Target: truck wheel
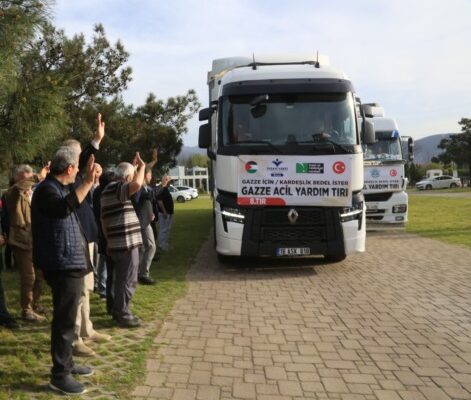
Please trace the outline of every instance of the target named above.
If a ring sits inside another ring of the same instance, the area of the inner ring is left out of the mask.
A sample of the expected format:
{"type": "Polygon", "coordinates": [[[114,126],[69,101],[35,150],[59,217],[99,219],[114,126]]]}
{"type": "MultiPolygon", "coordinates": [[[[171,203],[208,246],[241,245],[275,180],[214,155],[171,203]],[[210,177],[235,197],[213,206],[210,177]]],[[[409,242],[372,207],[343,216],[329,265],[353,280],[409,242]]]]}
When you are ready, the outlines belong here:
{"type": "Polygon", "coordinates": [[[451,183],[450,188],[456,188],[457,186],[457,184],[455,183],[451,183]]]}
{"type": "Polygon", "coordinates": [[[177,198],[177,202],[181,203],[185,202],[185,198],[182,196],[178,196],[177,198]]]}
{"type": "Polygon", "coordinates": [[[233,256],[223,255],[219,253],[217,253],[217,257],[220,264],[224,265],[228,265],[233,263],[235,261],[235,257],[233,256]]]}
{"type": "Polygon", "coordinates": [[[324,255],[324,260],[328,263],[335,263],[343,261],[346,257],[346,254],[326,254],[328,255],[324,255]]]}
{"type": "Polygon", "coordinates": [[[431,190],[432,189],[432,185],[426,185],[425,189],[427,190],[431,190]]]}

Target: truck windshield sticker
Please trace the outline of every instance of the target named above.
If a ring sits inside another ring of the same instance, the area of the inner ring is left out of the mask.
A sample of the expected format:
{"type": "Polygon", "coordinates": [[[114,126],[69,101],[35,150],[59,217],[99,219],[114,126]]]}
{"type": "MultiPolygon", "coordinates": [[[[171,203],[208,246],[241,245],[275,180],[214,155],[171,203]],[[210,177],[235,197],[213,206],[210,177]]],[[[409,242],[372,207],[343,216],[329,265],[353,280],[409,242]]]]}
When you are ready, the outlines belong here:
{"type": "Polygon", "coordinates": [[[352,159],[350,155],[320,156],[316,157],[294,156],[276,157],[270,156],[244,156],[239,156],[240,164],[238,178],[238,196],[237,201],[239,205],[258,205],[273,206],[296,205],[345,207],[351,205],[352,199],[352,159]]]}
{"type": "Polygon", "coordinates": [[[398,191],[402,190],[403,182],[403,165],[396,165],[394,166],[365,166],[364,179],[364,187],[365,193],[370,193],[386,191],[398,191]]]}

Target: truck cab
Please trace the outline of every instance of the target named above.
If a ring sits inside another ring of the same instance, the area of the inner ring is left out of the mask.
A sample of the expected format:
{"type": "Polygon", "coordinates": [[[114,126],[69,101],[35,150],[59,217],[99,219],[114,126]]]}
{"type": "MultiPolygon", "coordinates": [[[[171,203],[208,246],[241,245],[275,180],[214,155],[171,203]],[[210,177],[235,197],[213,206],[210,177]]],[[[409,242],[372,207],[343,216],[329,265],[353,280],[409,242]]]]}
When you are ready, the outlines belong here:
{"type": "Polygon", "coordinates": [[[216,252],[220,257],[235,256],[271,257],[320,255],[329,260],[341,260],[351,253],[365,251],[365,205],[363,195],[363,169],[362,142],[373,142],[374,130],[357,112],[358,106],[352,84],[344,73],[328,66],[328,58],[323,56],[297,56],[231,57],[213,61],[212,70],[208,73],[209,107],[200,112],[200,120],[209,120],[200,129],[200,147],[207,148],[211,162],[216,252]]]}
{"type": "Polygon", "coordinates": [[[412,156],[413,143],[411,138],[408,142],[408,158],[403,149],[402,140],[397,123],[393,118],[386,117],[383,109],[376,103],[363,104],[366,117],[373,123],[374,127],[376,140],[374,144],[366,145],[364,149],[364,189],[366,205],[367,230],[373,230],[397,228],[404,228],[408,218],[408,196],[406,192],[407,180],[403,167],[412,156]]]}

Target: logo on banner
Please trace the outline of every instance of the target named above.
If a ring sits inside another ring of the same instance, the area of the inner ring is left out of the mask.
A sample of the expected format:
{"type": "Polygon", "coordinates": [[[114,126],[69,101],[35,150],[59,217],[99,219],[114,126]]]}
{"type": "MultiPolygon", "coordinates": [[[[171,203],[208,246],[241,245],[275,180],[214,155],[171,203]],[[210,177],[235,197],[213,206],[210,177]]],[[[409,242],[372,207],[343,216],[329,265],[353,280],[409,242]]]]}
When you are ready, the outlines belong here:
{"type": "Polygon", "coordinates": [[[248,173],[254,173],[258,171],[258,164],[254,161],[250,161],[245,164],[245,168],[248,173]]]}
{"type": "Polygon", "coordinates": [[[380,171],[377,169],[372,169],[370,172],[372,178],[379,178],[380,174],[380,171]]]}
{"type": "Polygon", "coordinates": [[[393,177],[397,176],[397,170],[393,169],[391,170],[390,171],[390,176],[393,177]]]}
{"type": "Polygon", "coordinates": [[[296,163],[296,173],[302,173],[319,174],[323,174],[324,172],[324,164],[322,163],[296,163]]]}
{"type": "Polygon", "coordinates": [[[280,165],[284,163],[282,162],[284,161],[277,159],[271,161],[274,166],[267,166],[267,170],[270,171],[270,175],[273,177],[283,177],[284,173],[283,172],[288,170],[288,167],[283,167],[280,165]]]}
{"type": "Polygon", "coordinates": [[[335,173],[337,174],[341,174],[345,172],[346,168],[345,163],[341,161],[338,161],[334,163],[332,168],[335,173]]]}

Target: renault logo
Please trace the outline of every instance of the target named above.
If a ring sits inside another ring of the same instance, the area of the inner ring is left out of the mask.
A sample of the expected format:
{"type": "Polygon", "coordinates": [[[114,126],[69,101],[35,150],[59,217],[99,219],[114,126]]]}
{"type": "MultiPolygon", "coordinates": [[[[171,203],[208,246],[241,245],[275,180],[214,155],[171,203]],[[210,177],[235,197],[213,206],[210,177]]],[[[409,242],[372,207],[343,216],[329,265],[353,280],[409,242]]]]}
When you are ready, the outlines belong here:
{"type": "Polygon", "coordinates": [[[295,224],[299,216],[298,212],[294,209],[291,209],[288,213],[288,218],[291,224],[295,224]]]}

